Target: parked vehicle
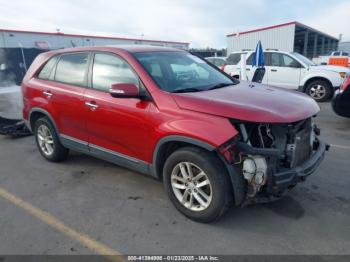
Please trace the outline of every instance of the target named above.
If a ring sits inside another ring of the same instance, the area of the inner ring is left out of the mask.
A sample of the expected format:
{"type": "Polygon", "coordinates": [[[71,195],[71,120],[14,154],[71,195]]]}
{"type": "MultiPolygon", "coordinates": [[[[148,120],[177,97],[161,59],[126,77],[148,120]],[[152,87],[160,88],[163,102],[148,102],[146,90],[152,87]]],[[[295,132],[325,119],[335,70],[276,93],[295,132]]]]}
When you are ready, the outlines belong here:
{"type": "MultiPolygon", "coordinates": [[[[339,89],[344,80],[347,75],[350,75],[350,69],[344,67],[327,65],[321,66],[316,66],[312,61],[298,53],[285,52],[276,50],[264,50],[266,73],[262,82],[264,84],[302,91],[310,96],[318,102],[326,101],[332,97],[335,90],[339,89]]],[[[240,59],[242,52],[237,52],[229,55],[226,61],[237,62],[235,65],[226,65],[224,71],[233,77],[240,78],[240,59]]],[[[247,51],[246,54],[247,74],[248,80],[251,80],[256,68],[252,66],[252,55],[255,51],[247,51]]]]}
{"type": "Polygon", "coordinates": [[[336,91],[336,93],[332,101],[332,105],[333,109],[337,114],[341,116],[350,118],[350,76],[348,76],[346,80],[343,84],[340,90],[336,91]]]}
{"type": "Polygon", "coordinates": [[[329,59],[332,57],[344,57],[348,58],[349,57],[349,53],[344,51],[332,51],[327,55],[323,56],[319,56],[317,60],[316,58],[316,63],[321,65],[325,65],[329,64],[329,59]]]}
{"type": "Polygon", "coordinates": [[[38,56],[31,66],[23,81],[24,107],[23,114],[27,124],[34,133],[39,151],[46,160],[56,162],[64,160],[68,155],[69,149],[86,153],[161,179],[170,199],[178,210],[193,220],[209,222],[219,218],[233,204],[238,206],[277,199],[316,170],[324,157],[327,147],[318,137],[319,131],[311,119],[319,112],[319,107],[311,98],[297,92],[241,82],[230,77],[204,60],[185,51],[169,48],[138,46],[119,47],[89,47],[52,51],[38,56]]]}
{"type": "Polygon", "coordinates": [[[226,59],[226,57],[209,57],[205,58],[205,59],[216,66],[221,69],[223,69],[223,67],[227,64],[226,59]]]}
{"type": "MultiPolygon", "coordinates": [[[[12,81],[6,84],[4,81],[0,81],[0,135],[4,135],[8,136],[17,137],[31,135],[31,133],[27,128],[22,118],[22,110],[23,106],[22,102],[23,100],[20,86],[13,85],[12,81]]],[[[0,75],[0,79],[6,79],[1,77],[1,73],[0,75]]]]}

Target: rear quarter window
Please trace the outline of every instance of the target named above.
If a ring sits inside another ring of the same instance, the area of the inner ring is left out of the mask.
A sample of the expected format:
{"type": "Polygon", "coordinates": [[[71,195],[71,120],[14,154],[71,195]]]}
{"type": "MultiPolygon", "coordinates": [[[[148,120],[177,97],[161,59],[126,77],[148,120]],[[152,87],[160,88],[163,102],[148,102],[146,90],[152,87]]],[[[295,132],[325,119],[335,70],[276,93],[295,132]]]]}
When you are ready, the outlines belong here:
{"type": "Polygon", "coordinates": [[[49,79],[55,65],[57,61],[58,57],[56,56],[48,60],[48,61],[43,67],[38,75],[39,80],[40,79],[47,80],[49,79]]]}

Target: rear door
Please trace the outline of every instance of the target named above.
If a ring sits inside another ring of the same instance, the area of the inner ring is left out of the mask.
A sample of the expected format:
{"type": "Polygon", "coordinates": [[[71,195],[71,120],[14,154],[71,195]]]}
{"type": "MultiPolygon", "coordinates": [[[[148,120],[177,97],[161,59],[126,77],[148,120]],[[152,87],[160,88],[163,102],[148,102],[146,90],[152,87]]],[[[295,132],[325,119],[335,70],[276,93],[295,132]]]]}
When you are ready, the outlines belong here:
{"type": "Polygon", "coordinates": [[[302,65],[299,62],[289,55],[281,53],[275,52],[266,52],[264,56],[268,59],[265,67],[268,81],[268,85],[276,86],[291,89],[298,89],[299,85],[302,65]]]}
{"type": "Polygon", "coordinates": [[[70,53],[59,56],[53,60],[49,61],[49,63],[56,62],[55,68],[50,73],[45,71],[45,66],[39,76],[42,93],[42,97],[47,104],[45,107],[53,117],[56,125],[59,130],[60,135],[72,141],[75,140],[86,141],[88,139],[85,128],[85,123],[87,110],[84,104],[84,96],[83,96],[87,86],[87,78],[88,62],[90,54],[87,51],[82,53],[70,53]]]}
{"type": "Polygon", "coordinates": [[[95,154],[103,154],[105,157],[114,156],[132,161],[136,159],[145,160],[147,153],[150,130],[148,122],[148,111],[152,102],[141,100],[137,98],[115,98],[110,95],[109,90],[112,84],[121,83],[133,83],[141,88],[141,84],[139,78],[127,62],[119,56],[109,53],[95,53],[90,72],[90,87],[85,94],[85,102],[88,108],[87,123],[87,130],[89,134],[89,147],[91,152],[95,154]]]}

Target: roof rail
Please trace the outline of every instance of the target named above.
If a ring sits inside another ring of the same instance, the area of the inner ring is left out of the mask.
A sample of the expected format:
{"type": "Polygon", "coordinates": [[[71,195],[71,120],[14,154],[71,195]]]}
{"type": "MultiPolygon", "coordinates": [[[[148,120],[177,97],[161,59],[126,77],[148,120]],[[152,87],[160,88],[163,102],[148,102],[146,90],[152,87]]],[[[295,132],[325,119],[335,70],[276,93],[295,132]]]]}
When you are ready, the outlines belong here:
{"type": "Polygon", "coordinates": [[[253,49],[242,49],[242,51],[253,51],[253,49]]]}
{"type": "Polygon", "coordinates": [[[275,48],[267,48],[264,50],[273,51],[279,51],[279,49],[275,48]]]}

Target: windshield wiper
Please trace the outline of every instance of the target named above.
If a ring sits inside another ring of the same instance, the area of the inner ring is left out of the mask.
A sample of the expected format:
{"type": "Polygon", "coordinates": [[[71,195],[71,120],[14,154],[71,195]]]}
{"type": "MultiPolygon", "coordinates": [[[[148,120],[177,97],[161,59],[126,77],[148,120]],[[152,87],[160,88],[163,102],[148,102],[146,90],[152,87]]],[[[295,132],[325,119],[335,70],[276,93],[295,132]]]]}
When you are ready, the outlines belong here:
{"type": "Polygon", "coordinates": [[[171,92],[174,93],[181,93],[192,92],[196,92],[203,91],[202,89],[194,88],[184,88],[180,89],[177,89],[171,92]]]}
{"type": "Polygon", "coordinates": [[[220,83],[218,84],[217,84],[207,89],[207,90],[211,90],[220,88],[228,86],[233,85],[233,83],[220,83]]]}

